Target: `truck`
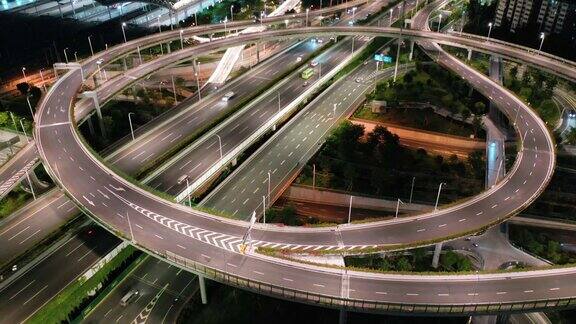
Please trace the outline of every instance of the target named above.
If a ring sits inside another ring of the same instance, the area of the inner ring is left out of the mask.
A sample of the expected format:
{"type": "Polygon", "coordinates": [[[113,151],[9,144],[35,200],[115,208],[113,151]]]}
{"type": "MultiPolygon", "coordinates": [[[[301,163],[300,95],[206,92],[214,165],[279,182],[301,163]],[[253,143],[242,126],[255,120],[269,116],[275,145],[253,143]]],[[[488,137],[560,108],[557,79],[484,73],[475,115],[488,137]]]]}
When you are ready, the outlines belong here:
{"type": "Polygon", "coordinates": [[[312,68],[306,68],[301,74],[301,78],[305,80],[307,80],[311,78],[314,74],[314,69],[312,68]]]}

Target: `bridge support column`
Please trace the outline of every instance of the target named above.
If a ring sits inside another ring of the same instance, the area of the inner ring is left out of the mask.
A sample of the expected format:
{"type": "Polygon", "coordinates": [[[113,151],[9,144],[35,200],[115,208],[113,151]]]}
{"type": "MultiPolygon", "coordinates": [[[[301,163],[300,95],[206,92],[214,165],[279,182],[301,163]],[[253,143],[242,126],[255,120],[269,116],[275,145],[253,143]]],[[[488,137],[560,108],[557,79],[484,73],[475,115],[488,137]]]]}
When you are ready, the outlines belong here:
{"type": "Polygon", "coordinates": [[[200,275],[198,276],[200,289],[201,297],[202,304],[207,304],[207,296],[205,284],[205,280],[204,276],[200,275]]]}
{"type": "Polygon", "coordinates": [[[127,64],[127,60],[125,56],[123,59],[123,70],[125,73],[128,69],[127,64]]]}
{"type": "Polygon", "coordinates": [[[256,49],[257,63],[261,62],[260,61],[260,49],[259,42],[256,42],[256,49]]]}
{"type": "Polygon", "coordinates": [[[89,129],[90,134],[93,136],[95,135],[94,125],[93,125],[91,116],[90,115],[87,119],[87,121],[89,129]]]}
{"type": "Polygon", "coordinates": [[[171,53],[171,49],[170,42],[168,42],[167,45],[167,51],[169,55],[171,53]]]}
{"type": "Polygon", "coordinates": [[[442,242],[435,244],[435,248],[432,262],[432,266],[433,268],[437,268],[438,267],[439,259],[442,248],[443,243],[442,242]]]}
{"type": "Polygon", "coordinates": [[[339,313],[339,324],[346,324],[347,322],[347,311],[345,310],[340,310],[339,313]]]}
{"type": "Polygon", "coordinates": [[[96,112],[99,122],[100,130],[101,128],[101,133],[104,138],[106,138],[106,133],[103,122],[103,119],[100,106],[99,103],[99,101],[95,92],[93,92],[88,95],[94,100],[94,101],[96,112]]]}
{"type": "Polygon", "coordinates": [[[470,61],[472,57],[472,49],[468,49],[468,53],[467,60],[470,61]]]}
{"type": "Polygon", "coordinates": [[[409,61],[412,61],[413,60],[414,46],[415,42],[413,41],[414,40],[410,41],[410,48],[409,61]]]}

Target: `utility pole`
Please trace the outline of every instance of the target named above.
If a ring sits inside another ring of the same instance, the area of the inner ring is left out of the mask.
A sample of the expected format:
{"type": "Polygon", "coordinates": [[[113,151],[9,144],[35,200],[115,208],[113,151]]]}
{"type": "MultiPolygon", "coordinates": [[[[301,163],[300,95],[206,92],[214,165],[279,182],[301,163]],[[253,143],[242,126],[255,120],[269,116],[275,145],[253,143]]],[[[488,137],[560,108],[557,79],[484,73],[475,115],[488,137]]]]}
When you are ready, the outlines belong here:
{"type": "Polygon", "coordinates": [[[440,183],[438,191],[435,205],[434,210],[436,211],[438,206],[440,194],[443,186],[444,185],[446,184],[442,182],[443,183],[440,183]]]}
{"type": "Polygon", "coordinates": [[[415,177],[413,177],[412,180],[411,189],[410,194],[409,203],[412,203],[413,192],[414,188],[415,181],[415,177]]]}
{"type": "Polygon", "coordinates": [[[131,114],[135,114],[133,112],[129,112],[128,115],[129,123],[131,132],[132,140],[134,140],[135,139],[133,127],[131,118],[131,114]]]}
{"type": "MultiPolygon", "coordinates": [[[[394,73],[393,81],[395,84],[397,77],[398,69],[400,54],[400,48],[402,41],[403,25],[401,22],[400,27],[400,33],[399,37],[397,41],[398,42],[396,58],[394,73]]],[[[402,4],[402,10],[400,15],[400,19],[403,19],[405,8],[405,1],[403,1],[402,4]]]]}
{"type": "Polygon", "coordinates": [[[350,196],[349,205],[348,221],[349,224],[351,221],[351,217],[352,205],[353,197],[352,195],[350,196]]]}

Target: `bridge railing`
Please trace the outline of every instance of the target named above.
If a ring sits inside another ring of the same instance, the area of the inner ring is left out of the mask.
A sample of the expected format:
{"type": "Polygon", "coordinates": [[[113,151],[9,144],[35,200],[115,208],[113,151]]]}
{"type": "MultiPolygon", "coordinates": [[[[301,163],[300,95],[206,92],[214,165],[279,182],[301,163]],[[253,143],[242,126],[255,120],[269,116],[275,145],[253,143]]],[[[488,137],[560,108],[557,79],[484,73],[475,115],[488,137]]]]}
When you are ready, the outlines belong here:
{"type": "Polygon", "coordinates": [[[576,68],[576,62],[569,60],[565,58],[561,57],[541,51],[538,51],[537,49],[504,41],[498,39],[492,38],[488,39],[487,37],[473,34],[454,32],[449,33],[455,36],[464,37],[470,39],[488,41],[491,43],[497,44],[525,51],[530,53],[534,53],[547,58],[562,62],[562,63],[570,65],[576,68]]]}
{"type": "Polygon", "coordinates": [[[231,274],[215,269],[168,251],[161,255],[172,263],[190,271],[201,274],[215,281],[232,286],[249,290],[262,294],[284,299],[327,307],[368,312],[387,313],[441,314],[445,315],[468,314],[487,314],[517,312],[522,312],[552,308],[568,308],[576,306],[576,297],[568,298],[537,300],[519,302],[501,303],[455,304],[411,304],[346,298],[309,292],[258,281],[231,274]]]}

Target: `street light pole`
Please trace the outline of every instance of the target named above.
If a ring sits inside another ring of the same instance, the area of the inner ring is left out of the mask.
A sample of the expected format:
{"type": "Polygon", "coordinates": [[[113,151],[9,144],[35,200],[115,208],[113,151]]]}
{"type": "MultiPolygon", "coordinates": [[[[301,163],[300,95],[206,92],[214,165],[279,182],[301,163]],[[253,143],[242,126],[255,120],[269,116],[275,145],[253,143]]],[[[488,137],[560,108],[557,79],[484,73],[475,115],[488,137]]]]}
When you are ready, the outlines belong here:
{"type": "Polygon", "coordinates": [[[45,82],[42,71],[44,69],[40,69],[40,72],[39,70],[41,78],[42,86],[45,92],[47,92],[47,88],[46,87],[45,82]]]}
{"type": "Polygon", "coordinates": [[[197,12],[196,11],[194,12],[195,26],[198,26],[197,17],[197,12]]]}
{"type": "Polygon", "coordinates": [[[191,193],[189,189],[188,190],[189,186],[189,180],[187,176],[186,181],[186,189],[188,192],[188,206],[191,207],[191,193]]]}
{"type": "Polygon", "coordinates": [[[316,166],[317,165],[313,164],[313,174],[312,185],[314,191],[315,189],[315,180],[316,166]]]}
{"type": "Polygon", "coordinates": [[[75,62],[78,62],[77,52],[76,51],[74,52],[75,62]]]}
{"type": "Polygon", "coordinates": [[[231,22],[233,22],[233,10],[234,6],[233,3],[230,7],[231,18],[231,22]]]}
{"type": "Polygon", "coordinates": [[[64,49],[64,53],[66,64],[67,64],[69,63],[67,53],[68,48],[66,48],[64,49]]]}
{"type": "Polygon", "coordinates": [[[396,207],[395,218],[399,217],[398,216],[399,210],[399,207],[400,203],[404,204],[398,197],[397,201],[397,205],[396,207]]]}
{"type": "Polygon", "coordinates": [[[220,159],[221,161],[223,157],[222,147],[221,138],[218,134],[214,135],[218,138],[219,145],[220,159]]]}
{"type": "Polygon", "coordinates": [[[131,132],[132,140],[134,140],[135,139],[133,127],[131,118],[131,114],[135,114],[133,112],[129,112],[128,115],[129,123],[131,132]]]}
{"type": "Polygon", "coordinates": [[[179,34],[180,36],[181,49],[183,49],[184,45],[183,47],[183,30],[180,30],[179,34]]]}
{"type": "Polygon", "coordinates": [[[349,205],[348,221],[349,224],[351,221],[351,214],[352,206],[353,196],[350,196],[349,205]]]}
{"type": "Polygon", "coordinates": [[[412,180],[411,189],[410,194],[409,203],[412,203],[413,192],[414,188],[415,181],[415,177],[413,177],[412,180]]]}
{"type": "Polygon", "coordinates": [[[309,12],[309,8],[306,8],[306,16],[305,27],[308,27],[308,20],[309,12]]]}
{"type": "Polygon", "coordinates": [[[30,142],[26,133],[26,131],[24,126],[22,122],[22,120],[25,118],[21,118],[19,121],[23,131],[24,135],[26,139],[27,143],[31,143],[30,142]]]}
{"type": "Polygon", "coordinates": [[[24,82],[27,83],[28,81],[27,76],[25,72],[26,71],[26,67],[22,67],[22,71],[24,79],[24,82]]]}
{"type": "Polygon", "coordinates": [[[270,194],[271,188],[270,190],[271,186],[271,175],[270,171],[267,172],[268,178],[268,201],[270,204],[270,194]]]}
{"type": "Polygon", "coordinates": [[[30,178],[28,170],[26,170],[26,174],[27,178],[30,188],[31,192],[33,196],[33,199],[36,200],[36,196],[33,188],[33,185],[30,178]]]}
{"type": "Polygon", "coordinates": [[[266,197],[264,196],[262,196],[263,208],[263,223],[266,224],[266,197]]]}
{"type": "Polygon", "coordinates": [[[439,14],[439,21],[438,25],[437,32],[440,32],[441,25],[442,19],[442,14],[439,14]]]}
{"type": "Polygon", "coordinates": [[[442,182],[443,183],[440,183],[438,191],[435,205],[434,210],[436,211],[438,206],[440,194],[443,186],[444,185],[446,184],[442,182]]]}
{"type": "Polygon", "coordinates": [[[26,100],[30,110],[32,118],[32,121],[36,120],[35,119],[34,113],[30,102],[29,99],[29,95],[27,95],[26,98],[26,100]]]}
{"type": "Polygon", "coordinates": [[[91,40],[92,35],[89,35],[88,38],[89,45],[92,57],[94,54],[93,48],[91,40]]]}
{"type": "Polygon", "coordinates": [[[392,22],[393,12],[394,8],[391,8],[389,12],[390,12],[389,15],[389,26],[392,26],[392,22]]]}
{"type": "Polygon", "coordinates": [[[124,41],[125,44],[127,41],[126,37],[125,30],[126,23],[124,22],[122,22],[121,27],[123,35],[124,41]]]}
{"type": "Polygon", "coordinates": [[[541,41],[539,46],[538,53],[540,56],[542,48],[545,37],[545,33],[543,31],[540,35],[540,37],[541,41]]]}
{"type": "Polygon", "coordinates": [[[491,21],[488,25],[489,27],[488,36],[487,34],[487,39],[488,43],[490,41],[490,37],[493,24],[491,21]]]}

